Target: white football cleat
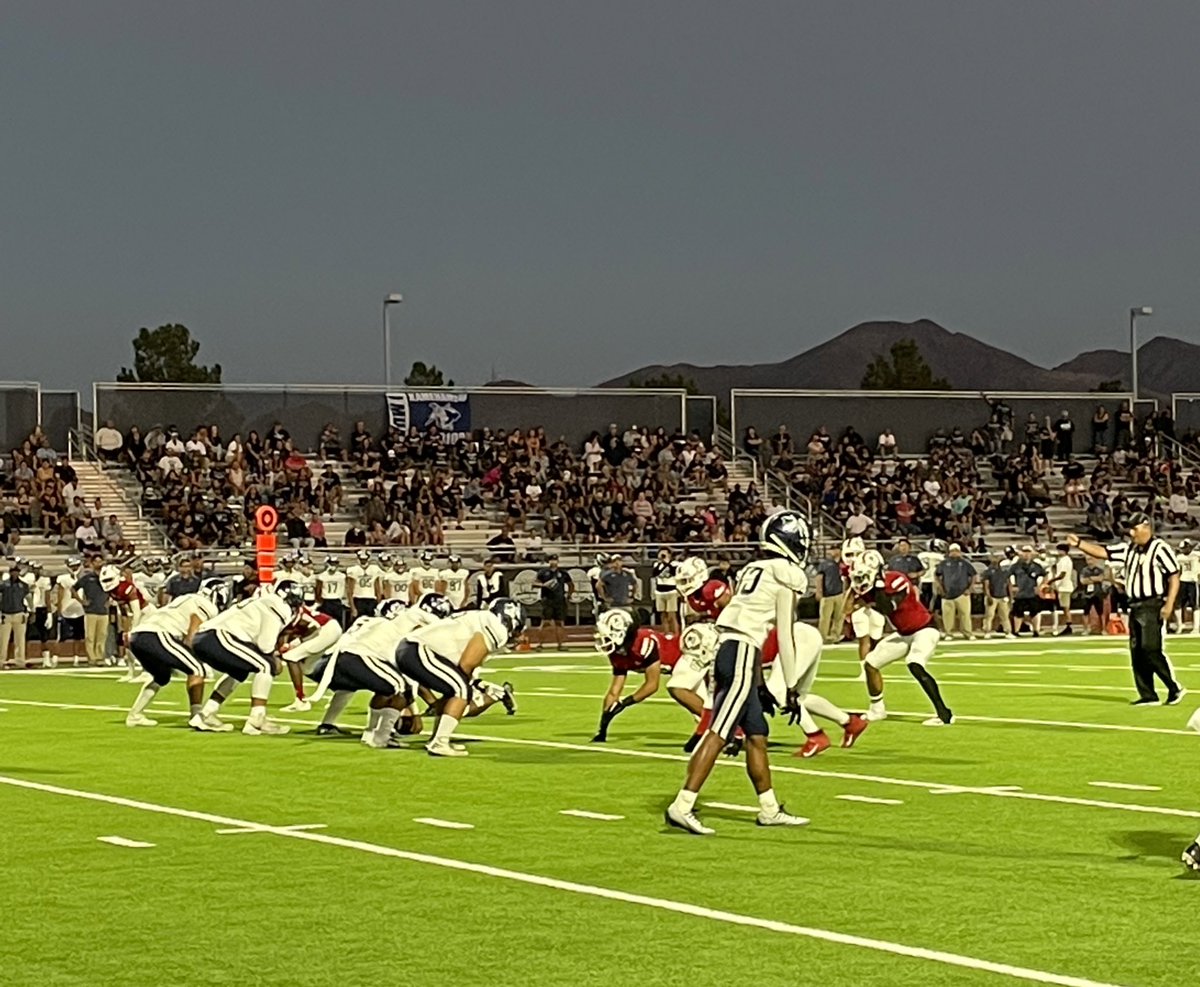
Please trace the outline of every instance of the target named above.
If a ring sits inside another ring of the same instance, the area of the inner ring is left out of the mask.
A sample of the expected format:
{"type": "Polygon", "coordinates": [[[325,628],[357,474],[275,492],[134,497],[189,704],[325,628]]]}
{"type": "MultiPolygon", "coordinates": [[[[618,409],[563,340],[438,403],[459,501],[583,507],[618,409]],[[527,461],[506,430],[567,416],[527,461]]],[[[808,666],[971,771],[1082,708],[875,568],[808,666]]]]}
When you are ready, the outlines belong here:
{"type": "Polygon", "coordinates": [[[807,825],[811,820],[788,813],[781,804],[773,814],[760,811],[757,816],[756,821],[757,826],[790,826],[795,827],[807,825]]]}
{"type": "Polygon", "coordinates": [[[207,716],[197,713],[188,720],[188,725],[197,731],[206,732],[230,732],[234,729],[233,725],[222,721],[216,715],[207,716]]]}
{"type": "Polygon", "coordinates": [[[876,704],[872,704],[864,715],[864,718],[870,722],[878,722],[886,719],[888,715],[884,704],[881,702],[876,704]]]}
{"type": "Polygon", "coordinates": [[[268,719],[264,719],[261,723],[256,725],[249,718],[244,724],[242,730],[243,734],[249,736],[272,735],[287,735],[290,731],[290,727],[276,723],[268,719]]]}
{"type": "Polygon", "coordinates": [[[311,703],[306,699],[300,699],[298,698],[291,703],[281,708],[281,712],[309,712],[312,708],[311,703]]]}
{"type": "Polygon", "coordinates": [[[940,727],[953,725],[955,720],[952,714],[948,720],[944,720],[936,715],[922,722],[922,726],[931,727],[940,727]]]}
{"type": "Polygon", "coordinates": [[[681,809],[673,802],[665,809],[664,818],[668,825],[681,829],[691,834],[705,836],[714,834],[715,830],[702,824],[695,812],[681,809]]]}
{"type": "Polygon", "coordinates": [[[1200,732],[1200,708],[1198,708],[1192,715],[1187,722],[1186,727],[1195,731],[1200,732]]]}
{"type": "Polygon", "coordinates": [[[430,756],[441,757],[463,757],[468,756],[468,752],[465,746],[460,744],[454,744],[443,741],[431,741],[425,745],[425,750],[430,756]]]}
{"type": "Polygon", "coordinates": [[[125,722],[125,727],[153,727],[158,725],[158,721],[152,719],[140,713],[127,715],[125,722]]]}

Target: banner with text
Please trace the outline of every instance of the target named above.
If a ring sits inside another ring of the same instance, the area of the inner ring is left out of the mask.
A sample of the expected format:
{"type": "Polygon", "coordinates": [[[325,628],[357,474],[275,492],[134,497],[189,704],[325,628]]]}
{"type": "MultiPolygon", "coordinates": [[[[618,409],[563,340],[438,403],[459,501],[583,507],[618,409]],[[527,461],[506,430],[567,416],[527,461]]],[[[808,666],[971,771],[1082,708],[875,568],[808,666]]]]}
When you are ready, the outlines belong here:
{"type": "Polygon", "coordinates": [[[465,393],[441,392],[403,392],[386,394],[389,426],[405,432],[412,426],[423,434],[431,427],[437,427],[444,443],[457,442],[471,430],[469,395],[465,393]]]}

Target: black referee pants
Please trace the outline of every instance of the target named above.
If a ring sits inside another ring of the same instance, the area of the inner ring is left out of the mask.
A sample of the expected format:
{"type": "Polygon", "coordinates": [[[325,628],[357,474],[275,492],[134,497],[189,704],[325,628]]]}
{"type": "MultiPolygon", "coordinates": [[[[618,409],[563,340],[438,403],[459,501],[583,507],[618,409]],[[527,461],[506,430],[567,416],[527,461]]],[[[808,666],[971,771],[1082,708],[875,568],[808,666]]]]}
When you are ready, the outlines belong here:
{"type": "Polygon", "coordinates": [[[1152,700],[1157,698],[1154,680],[1156,675],[1166,688],[1169,698],[1181,689],[1174,678],[1173,671],[1163,649],[1163,634],[1164,626],[1160,615],[1163,600],[1151,599],[1131,603],[1129,617],[1131,661],[1136,689],[1140,698],[1152,700]]]}

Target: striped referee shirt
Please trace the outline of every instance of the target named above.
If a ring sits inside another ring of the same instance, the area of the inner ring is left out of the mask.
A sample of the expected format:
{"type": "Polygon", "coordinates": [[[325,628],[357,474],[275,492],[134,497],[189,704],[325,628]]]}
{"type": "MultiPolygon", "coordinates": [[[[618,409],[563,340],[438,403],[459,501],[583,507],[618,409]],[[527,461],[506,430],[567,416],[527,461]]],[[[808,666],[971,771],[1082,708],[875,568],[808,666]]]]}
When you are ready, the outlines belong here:
{"type": "Polygon", "coordinates": [[[1164,599],[1167,594],[1170,577],[1179,573],[1180,568],[1174,552],[1168,543],[1160,537],[1153,537],[1144,548],[1127,543],[1106,547],[1108,560],[1121,564],[1124,569],[1124,584],[1130,600],[1134,602],[1151,599],[1164,599]]]}

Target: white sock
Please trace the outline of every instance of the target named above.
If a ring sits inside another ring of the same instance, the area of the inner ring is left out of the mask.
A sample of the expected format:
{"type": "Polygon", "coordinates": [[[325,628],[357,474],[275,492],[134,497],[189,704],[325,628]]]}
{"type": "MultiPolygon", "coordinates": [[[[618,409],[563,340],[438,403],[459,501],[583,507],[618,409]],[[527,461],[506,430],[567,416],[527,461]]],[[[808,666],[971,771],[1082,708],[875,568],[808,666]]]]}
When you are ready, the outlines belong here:
{"type": "Polygon", "coordinates": [[[759,804],[763,813],[770,815],[778,812],[780,807],[772,788],[758,795],[759,804]]]}
{"type": "Polygon", "coordinates": [[[124,662],[130,675],[135,675],[140,674],[138,664],[132,656],[133,655],[127,653],[124,658],[124,662]]]}
{"type": "Polygon", "coordinates": [[[247,721],[254,726],[261,726],[266,720],[266,716],[267,710],[266,706],[259,705],[252,707],[247,721]]]}
{"type": "Polygon", "coordinates": [[[835,722],[841,726],[846,726],[849,722],[849,716],[846,712],[823,697],[815,694],[810,694],[804,698],[803,706],[814,715],[835,722]]]}
{"type": "Polygon", "coordinates": [[[156,682],[152,681],[143,685],[129,712],[131,716],[140,714],[145,710],[161,687],[156,682]]]}
{"type": "Polygon", "coordinates": [[[211,698],[203,704],[199,714],[204,718],[215,717],[220,710],[221,704],[215,699],[211,698]]]}
{"type": "Polygon", "coordinates": [[[322,724],[334,724],[340,715],[353,697],[353,693],[348,691],[340,691],[334,693],[331,698],[322,719],[322,724]]]}
{"type": "Polygon", "coordinates": [[[194,716],[196,715],[200,715],[202,711],[203,705],[199,703],[192,703],[189,708],[190,710],[190,714],[194,716]]]}
{"type": "Polygon", "coordinates": [[[699,793],[689,791],[685,789],[681,789],[676,796],[674,804],[684,812],[691,812],[694,810],[699,793]]]}
{"type": "Polygon", "coordinates": [[[368,718],[366,732],[373,732],[378,725],[383,710],[374,708],[368,708],[368,718]]]}
{"type": "Polygon", "coordinates": [[[269,696],[273,679],[273,675],[268,672],[259,671],[252,676],[251,683],[251,695],[252,699],[257,699],[266,700],[269,696]]]}
{"type": "Polygon", "coordinates": [[[384,708],[380,713],[375,731],[376,740],[381,743],[386,743],[391,736],[399,719],[400,711],[393,708],[384,708]]]}
{"type": "Polygon", "coordinates": [[[806,735],[811,735],[820,732],[820,728],[816,723],[806,705],[802,704],[800,708],[799,724],[806,735]]]}
{"type": "Polygon", "coordinates": [[[436,726],[432,742],[437,744],[448,743],[453,733],[459,724],[459,720],[456,718],[443,713],[439,718],[436,726]]]}

